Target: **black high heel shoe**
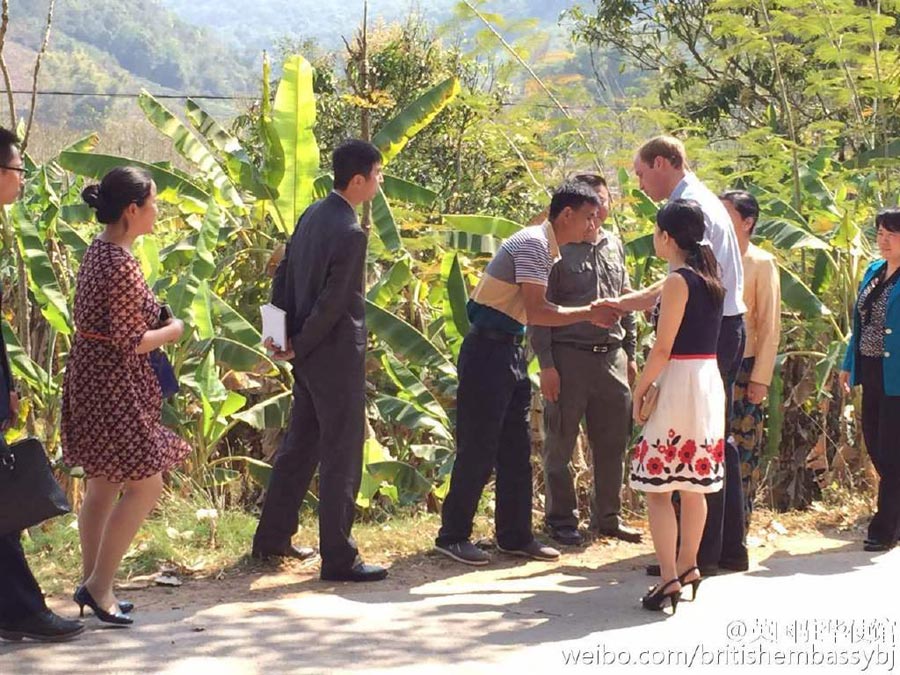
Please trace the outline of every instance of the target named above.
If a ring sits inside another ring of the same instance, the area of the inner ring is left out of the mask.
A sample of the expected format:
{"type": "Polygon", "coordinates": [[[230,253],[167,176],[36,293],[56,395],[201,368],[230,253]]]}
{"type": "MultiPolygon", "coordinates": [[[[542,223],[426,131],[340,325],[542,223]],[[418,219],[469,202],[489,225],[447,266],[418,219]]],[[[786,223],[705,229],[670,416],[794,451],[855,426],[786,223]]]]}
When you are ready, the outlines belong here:
{"type": "Polygon", "coordinates": [[[699,567],[695,566],[689,569],[682,574],[678,576],[678,580],[681,585],[690,584],[692,591],[691,602],[696,599],[699,587],[704,578],[701,576],[688,582],[685,578],[695,571],[700,572],[699,567]]]}
{"type": "MultiPolygon", "coordinates": [[[[134,603],[129,601],[123,600],[119,600],[117,604],[118,604],[119,609],[122,614],[129,614],[133,611],[135,607],[134,603]]],[[[73,596],[73,600],[77,603],[79,602],[75,596],[78,593],[76,588],[76,592],[73,596]]],[[[78,586],[79,590],[83,584],[78,586]]]]}
{"type": "Polygon", "coordinates": [[[73,597],[74,601],[79,605],[80,611],[80,617],[84,618],[84,606],[86,605],[91,608],[97,618],[101,621],[112,624],[119,625],[129,625],[133,623],[133,619],[123,613],[119,607],[117,613],[110,613],[99,607],[97,603],[83,584],[76,591],[73,597]]]}
{"type": "Polygon", "coordinates": [[[643,608],[654,611],[662,611],[666,599],[670,600],[673,616],[677,609],[677,605],[681,597],[681,590],[676,590],[669,593],[665,593],[665,589],[672,585],[680,581],[676,578],[651,590],[641,600],[643,608]]]}

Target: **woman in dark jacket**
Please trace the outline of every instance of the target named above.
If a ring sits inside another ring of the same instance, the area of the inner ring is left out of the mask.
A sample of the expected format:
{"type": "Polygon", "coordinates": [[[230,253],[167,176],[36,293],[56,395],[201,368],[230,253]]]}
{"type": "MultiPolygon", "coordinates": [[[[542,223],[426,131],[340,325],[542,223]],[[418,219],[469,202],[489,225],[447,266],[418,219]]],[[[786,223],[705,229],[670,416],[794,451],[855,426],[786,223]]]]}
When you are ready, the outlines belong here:
{"type": "Polygon", "coordinates": [[[876,513],[870,522],[864,546],[865,551],[885,551],[894,547],[900,534],[900,282],[900,208],[881,211],[876,218],[877,244],[882,257],[869,266],[860,287],[853,318],[853,329],[840,376],[842,387],[847,394],[853,385],[862,384],[862,429],[867,451],[880,478],[876,513]]]}

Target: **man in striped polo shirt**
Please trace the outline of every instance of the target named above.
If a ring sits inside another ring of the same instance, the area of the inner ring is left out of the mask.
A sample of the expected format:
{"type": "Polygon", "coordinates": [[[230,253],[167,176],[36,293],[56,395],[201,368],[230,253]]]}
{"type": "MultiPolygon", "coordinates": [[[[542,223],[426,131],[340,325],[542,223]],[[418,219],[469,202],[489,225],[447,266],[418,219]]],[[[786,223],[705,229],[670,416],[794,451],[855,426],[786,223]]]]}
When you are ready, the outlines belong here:
{"type": "Polygon", "coordinates": [[[546,288],[552,266],[559,257],[559,246],[582,240],[587,230],[594,227],[600,204],[596,193],[584,183],[567,182],[555,190],[546,223],[525,228],[505,241],[487,267],[466,308],[472,326],[461,347],[458,360],[457,427],[456,431],[457,453],[449,489],[442,511],[442,524],[436,542],[436,551],[469,565],[486,565],[491,557],[470,542],[473,521],[480,497],[493,469],[497,468],[495,521],[497,548],[506,553],[542,560],[556,560],[559,552],[537,541],[532,534],[532,476],[528,422],[531,392],[523,343],[526,325],[561,326],[589,320],[608,327],[618,318],[616,311],[604,306],[560,307],[546,300],[546,288]]]}

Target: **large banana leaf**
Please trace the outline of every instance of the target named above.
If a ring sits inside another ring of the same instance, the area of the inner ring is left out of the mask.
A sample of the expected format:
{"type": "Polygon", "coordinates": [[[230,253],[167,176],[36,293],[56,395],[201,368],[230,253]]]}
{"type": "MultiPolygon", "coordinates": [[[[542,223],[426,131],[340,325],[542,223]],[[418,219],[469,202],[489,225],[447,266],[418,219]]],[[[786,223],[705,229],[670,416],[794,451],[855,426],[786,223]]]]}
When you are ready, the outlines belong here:
{"type": "Polygon", "coordinates": [[[401,426],[412,431],[422,431],[434,436],[440,437],[447,441],[452,441],[452,434],[443,421],[421,410],[411,402],[397,397],[380,395],[376,399],[376,405],[383,420],[387,422],[401,426]]]}
{"type": "Polygon", "coordinates": [[[625,250],[637,260],[642,261],[655,255],[653,243],[653,233],[645,235],[639,236],[629,241],[624,243],[625,250]]]}
{"type": "Polygon", "coordinates": [[[234,341],[247,347],[256,348],[261,344],[261,335],[254,325],[216,294],[212,292],[211,299],[213,314],[221,336],[234,341]]]}
{"type": "Polygon", "coordinates": [[[512,221],[503,218],[483,215],[444,214],[443,220],[451,229],[475,235],[496,237],[502,239],[506,239],[522,229],[521,225],[512,221]]]}
{"type": "Polygon", "coordinates": [[[132,247],[132,253],[140,264],[145,278],[148,285],[152,288],[158,279],[162,267],[161,263],[159,245],[156,238],[144,236],[135,241],[132,247]]]}
{"type": "Polygon", "coordinates": [[[397,354],[405,358],[411,363],[417,366],[425,366],[435,368],[449,375],[455,375],[455,367],[428,338],[415,328],[395,315],[367,300],[366,305],[366,317],[368,328],[397,354]]]}
{"type": "Polygon", "coordinates": [[[449,417],[443,407],[432,393],[414,373],[390,354],[384,353],[381,359],[385,372],[398,388],[397,398],[410,402],[421,412],[438,420],[449,429],[450,423],[449,417]]]}
{"type": "Polygon", "coordinates": [[[157,186],[159,200],[178,205],[186,211],[201,213],[206,210],[206,205],[210,199],[210,194],[198,185],[173,172],[156,165],[127,158],[109,155],[70,151],[63,151],[59,157],[59,163],[63,168],[76,174],[99,180],[111,169],[120,166],[136,166],[148,170],[157,186]]]}
{"type": "Polygon", "coordinates": [[[195,165],[210,179],[224,199],[226,204],[240,208],[244,205],[239,193],[214,156],[186,125],[149,93],[143,90],[137,100],[148,120],[160,131],[173,140],[174,148],[184,157],[195,165]]]}
{"type": "Polygon", "coordinates": [[[257,430],[270,429],[281,429],[287,427],[292,401],[292,391],[286,391],[275,395],[259,403],[244,411],[235,414],[234,417],[246,423],[257,430]]]}
{"type": "Polygon", "coordinates": [[[201,279],[191,304],[191,314],[193,321],[193,326],[200,340],[208,340],[213,338],[215,331],[213,320],[211,302],[211,293],[208,279],[201,279]]]}
{"type": "MultiPolygon", "coordinates": [[[[378,491],[381,484],[381,480],[377,479],[368,472],[364,470],[362,474],[359,492],[356,498],[356,504],[361,508],[369,508],[372,498],[378,491]]],[[[380,444],[376,438],[372,437],[365,441],[363,450],[364,454],[363,466],[386,461],[391,459],[386,449],[380,444]]]]}
{"type": "Polygon", "coordinates": [[[280,225],[283,232],[289,232],[301,213],[313,200],[313,183],[318,175],[319,163],[319,151],[314,134],[316,107],[313,89],[313,68],[303,57],[296,55],[287,59],[284,65],[283,74],[276,93],[272,125],[277,134],[284,157],[284,174],[278,186],[277,210],[281,220],[280,225]]]}
{"type": "Polygon", "coordinates": [[[212,147],[216,148],[224,157],[225,169],[232,180],[259,199],[274,200],[277,195],[277,186],[270,186],[266,184],[259,169],[255,166],[241,143],[192,99],[186,101],[186,116],[194,127],[212,147]]]}
{"type": "MultiPolygon", "coordinates": [[[[64,220],[63,215],[66,211],[66,207],[62,207],[61,214],[57,222],[57,226],[56,230],[60,240],[71,249],[75,259],[80,261],[89,245],[89,242],[76,230],[72,227],[64,220]]],[[[148,238],[142,237],[135,242],[136,246],[141,241],[148,238]]]]}
{"type": "MultiPolygon", "coordinates": [[[[216,269],[213,255],[223,221],[223,213],[214,200],[210,200],[206,215],[202,220],[192,248],[192,255],[187,269],[181,272],[178,282],[168,293],[166,298],[176,316],[189,318],[190,325],[197,326],[197,321],[204,317],[197,314],[195,300],[201,291],[202,283],[212,277],[216,269]]],[[[212,312],[211,307],[207,313],[211,317],[212,312]]]]}
{"type": "Polygon", "coordinates": [[[444,240],[447,246],[452,249],[466,251],[478,255],[494,255],[499,247],[500,243],[495,237],[472,234],[465,232],[450,231],[445,233],[444,240]]]}
{"type": "Polygon", "coordinates": [[[420,185],[394,176],[384,175],[384,181],[382,187],[385,196],[389,199],[395,201],[401,201],[407,203],[425,207],[429,207],[433,206],[438,197],[437,193],[420,185]]]}
{"type": "Polygon", "coordinates": [[[459,263],[457,252],[447,252],[442,262],[442,278],[444,282],[445,299],[443,312],[446,329],[460,338],[467,336],[470,326],[467,311],[468,296],[465,283],[459,263]]]}
{"type": "Polygon", "coordinates": [[[313,192],[315,199],[321,199],[326,197],[333,190],[333,176],[330,174],[324,174],[317,177],[314,182],[313,192]]]}
{"type": "MultiPolygon", "coordinates": [[[[19,203],[12,209],[17,241],[21,255],[24,261],[30,289],[38,302],[42,314],[53,327],[62,334],[69,335],[72,331],[67,299],[60,288],[57,277],[38,230],[30,216],[19,203]]],[[[48,222],[56,219],[58,212],[55,206],[50,206],[41,218],[48,222]]]]}
{"type": "Polygon", "coordinates": [[[367,465],[366,470],[376,481],[388,483],[396,488],[399,496],[400,506],[410,505],[419,501],[429,494],[432,488],[431,483],[418,471],[410,465],[400,461],[373,462],[367,465]]]}
{"type": "MultiPolygon", "coordinates": [[[[258,347],[248,346],[228,338],[218,336],[212,339],[217,361],[226,368],[234,371],[259,373],[261,364],[265,364],[265,370],[272,372],[277,371],[277,365],[258,347]]],[[[213,294],[209,294],[213,308],[213,317],[216,317],[216,308],[213,294]]]]}
{"type": "Polygon", "coordinates": [[[269,464],[263,461],[247,456],[228,455],[217,459],[209,463],[207,466],[214,469],[217,480],[211,481],[212,484],[217,485],[226,484],[239,478],[239,474],[234,470],[213,468],[221,464],[225,464],[242,463],[246,465],[250,477],[262,488],[267,488],[272,473],[273,467],[269,464]]]}
{"type": "Polygon", "coordinates": [[[7,321],[2,319],[2,332],[14,378],[24,380],[30,387],[32,394],[39,393],[47,384],[53,385],[53,381],[44,369],[29,357],[19,342],[17,337],[7,321]]]}
{"type": "MultiPolygon", "coordinates": [[[[277,188],[281,184],[285,169],[285,155],[272,118],[270,86],[271,78],[271,69],[268,57],[264,52],[262,68],[262,93],[260,99],[259,132],[264,147],[261,170],[265,184],[277,188]]],[[[277,217],[277,209],[272,205],[273,210],[277,217]]]]}
{"type": "Polygon", "coordinates": [[[825,316],[832,314],[830,310],[809,288],[804,282],[792,272],[779,264],[782,301],[789,307],[799,312],[805,317],[812,318],[825,316]]]}
{"type": "Polygon", "coordinates": [[[371,287],[367,294],[368,299],[381,307],[385,307],[396,298],[401,289],[409,283],[413,277],[410,264],[410,258],[404,257],[395,263],[387,273],[375,284],[371,287]]]}
{"type": "Polygon", "coordinates": [[[100,140],[99,136],[95,131],[89,134],[64,147],[62,151],[91,152],[95,149],[100,140]]]}
{"type": "Polygon", "coordinates": [[[382,151],[383,165],[387,165],[419,131],[428,125],[441,110],[460,93],[459,79],[452,77],[440,83],[418,98],[391,120],[373,137],[372,141],[382,151]]]}
{"type": "Polygon", "coordinates": [[[831,246],[826,242],[808,231],[783,218],[761,219],[754,230],[754,239],[762,241],[769,241],[776,247],[783,250],[804,249],[830,250],[831,246]]]}
{"type": "Polygon", "coordinates": [[[381,188],[380,187],[373,200],[372,207],[372,219],[376,230],[380,238],[386,249],[393,251],[399,250],[402,246],[400,235],[393,214],[381,188]]]}

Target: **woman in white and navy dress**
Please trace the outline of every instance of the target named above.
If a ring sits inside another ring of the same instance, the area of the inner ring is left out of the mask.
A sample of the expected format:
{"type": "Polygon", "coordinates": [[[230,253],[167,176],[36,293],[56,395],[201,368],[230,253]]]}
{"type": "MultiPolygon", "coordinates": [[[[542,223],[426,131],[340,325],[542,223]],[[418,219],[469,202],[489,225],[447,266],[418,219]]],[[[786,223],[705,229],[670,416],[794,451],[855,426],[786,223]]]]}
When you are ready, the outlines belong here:
{"type": "Polygon", "coordinates": [[[675,611],[682,587],[690,584],[695,596],[701,579],[696,558],[706,519],[706,493],[723,489],[725,394],[715,358],[725,290],[720,282],[716,260],[710,246],[704,243],[704,217],[699,205],[691,200],[672,200],[659,211],[654,236],[655,253],[669,262],[670,272],[662,288],[655,342],[634,391],[634,417],[643,427],[634,449],[629,482],[633,488],[646,492],[651,533],[663,581],[641,600],[646,609],[660,610],[668,597],[675,611]],[[642,401],[652,386],[659,386],[657,404],[647,419],[641,419],[642,401]],[[679,528],[671,498],[673,490],[680,493],[680,546],[676,552],[679,528]]]}

